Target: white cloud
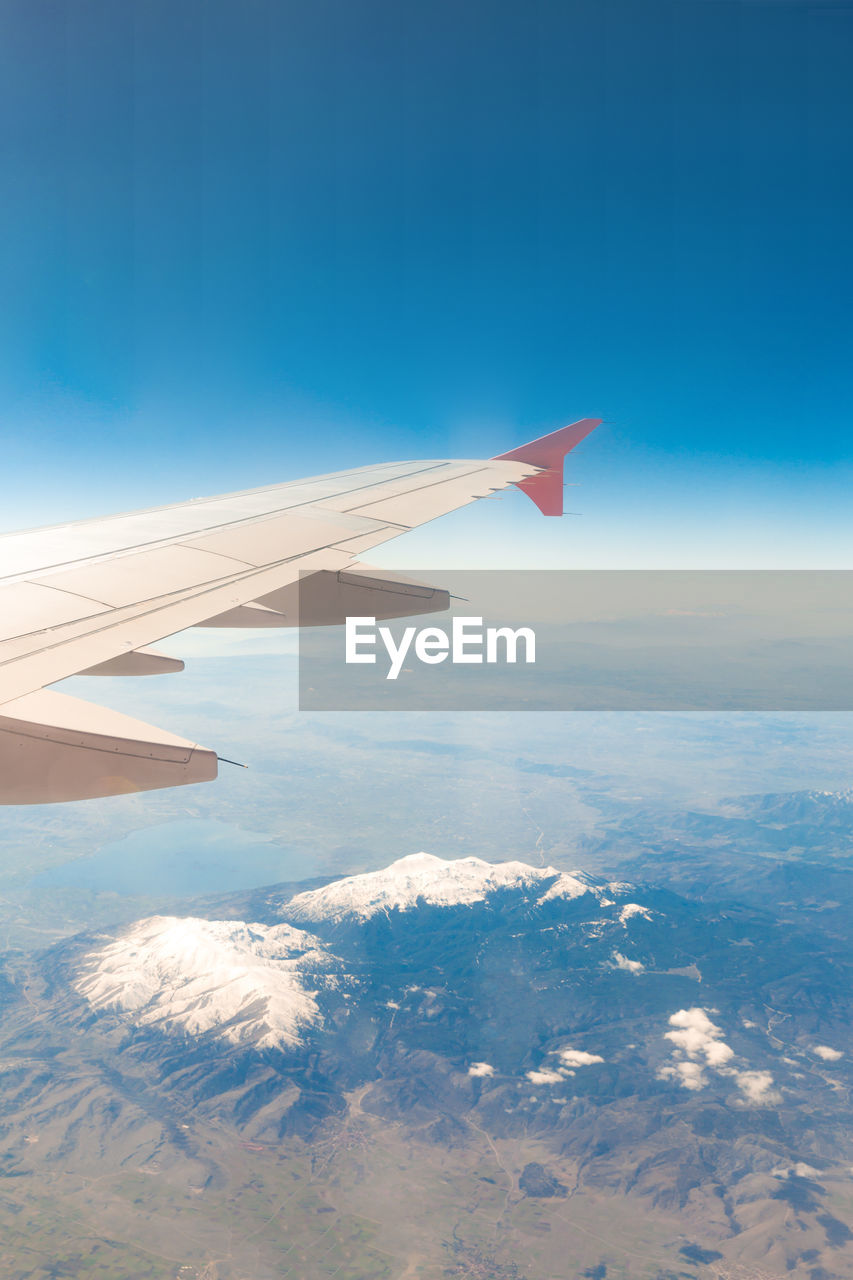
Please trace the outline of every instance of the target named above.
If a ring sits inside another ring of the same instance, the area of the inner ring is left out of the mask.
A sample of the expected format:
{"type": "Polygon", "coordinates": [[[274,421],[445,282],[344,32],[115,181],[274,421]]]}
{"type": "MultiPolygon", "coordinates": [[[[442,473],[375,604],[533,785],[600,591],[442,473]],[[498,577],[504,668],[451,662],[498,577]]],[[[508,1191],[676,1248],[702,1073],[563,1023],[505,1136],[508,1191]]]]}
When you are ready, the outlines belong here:
{"type": "Polygon", "coordinates": [[[494,1067],[490,1064],[486,1062],[475,1062],[470,1065],[468,1071],[468,1075],[472,1077],[490,1077],[494,1075],[495,1071],[494,1067]]]}
{"type": "Polygon", "coordinates": [[[798,1162],[791,1166],[786,1166],[782,1165],[774,1167],[770,1172],[771,1176],[779,1178],[787,1178],[791,1177],[810,1178],[818,1175],[819,1171],[815,1168],[804,1162],[798,1162]]]}
{"type": "Polygon", "coordinates": [[[734,1056],[731,1048],[722,1041],[722,1030],[712,1022],[703,1009],[699,1008],[678,1011],[670,1017],[669,1022],[674,1029],[664,1035],[671,1042],[690,1059],[695,1060],[704,1057],[708,1065],[716,1067],[721,1066],[734,1056]]]}
{"type": "Polygon", "coordinates": [[[780,1093],[773,1088],[774,1082],[771,1073],[765,1070],[741,1070],[727,1064],[735,1057],[734,1052],[722,1039],[722,1029],[711,1020],[706,1010],[696,1007],[678,1011],[669,1017],[670,1030],[664,1036],[674,1046],[673,1061],[659,1069],[657,1078],[674,1080],[689,1090],[699,1090],[708,1084],[707,1069],[711,1069],[718,1075],[734,1079],[746,1102],[755,1105],[768,1105],[779,1101],[780,1093]]]}
{"type": "Polygon", "coordinates": [[[709,1067],[723,1073],[727,1071],[725,1064],[734,1056],[732,1049],[722,1041],[722,1031],[709,1017],[704,1009],[696,1007],[677,1011],[669,1019],[669,1024],[673,1029],[665,1033],[664,1038],[674,1045],[673,1062],[658,1070],[658,1078],[675,1080],[687,1089],[698,1090],[706,1086],[708,1081],[704,1068],[709,1067]]]}
{"type": "Polygon", "coordinates": [[[645,968],[644,964],[638,961],[629,959],[618,951],[613,951],[613,960],[615,967],[637,975],[643,972],[645,968]]]}
{"type": "Polygon", "coordinates": [[[529,1071],[526,1073],[527,1079],[536,1085],[555,1084],[562,1083],[564,1079],[564,1075],[559,1071],[546,1069],[538,1071],[529,1071]]]}
{"type": "Polygon", "coordinates": [[[768,1104],[780,1100],[780,1095],[773,1087],[773,1078],[771,1072],[764,1070],[748,1070],[735,1072],[738,1085],[748,1102],[756,1104],[768,1104]]]}
{"type": "Polygon", "coordinates": [[[734,1056],[733,1051],[729,1046],[720,1041],[705,1044],[704,1049],[706,1060],[710,1066],[718,1067],[725,1063],[734,1056]]]}
{"type": "Polygon", "coordinates": [[[558,1051],[561,1061],[566,1067],[571,1068],[600,1063],[604,1062],[603,1057],[585,1051],[569,1048],[565,1048],[558,1051]]]}
{"type": "Polygon", "coordinates": [[[843,1056],[842,1052],[825,1045],[814,1045],[812,1051],[815,1055],[826,1061],[839,1061],[843,1056]]]}
{"type": "Polygon", "coordinates": [[[674,1079],[684,1087],[691,1090],[699,1090],[708,1083],[701,1064],[691,1061],[681,1061],[662,1067],[658,1073],[658,1077],[664,1079],[674,1079]]]}
{"type": "Polygon", "coordinates": [[[560,1065],[554,1068],[544,1067],[539,1070],[530,1071],[526,1073],[527,1079],[536,1085],[555,1084],[562,1082],[576,1074],[576,1069],[605,1062],[604,1058],[599,1055],[582,1050],[567,1047],[562,1049],[550,1051],[559,1055],[560,1065]]]}

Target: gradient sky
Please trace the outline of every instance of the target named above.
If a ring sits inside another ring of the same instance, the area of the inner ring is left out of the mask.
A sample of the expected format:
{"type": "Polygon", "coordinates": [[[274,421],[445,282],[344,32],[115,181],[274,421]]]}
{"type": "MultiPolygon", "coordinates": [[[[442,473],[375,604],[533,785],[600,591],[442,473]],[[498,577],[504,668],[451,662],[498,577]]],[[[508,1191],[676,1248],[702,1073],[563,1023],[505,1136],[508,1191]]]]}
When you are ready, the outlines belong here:
{"type": "Polygon", "coordinates": [[[585,414],[607,419],[574,455],[566,506],[584,514],[546,522],[520,494],[463,511],[399,543],[400,564],[460,563],[523,565],[852,567],[850,315],[853,208],[853,9],[845,3],[757,0],[136,0],[0,0],[0,414],[5,528],[50,523],[395,458],[490,455],[585,414]]]}

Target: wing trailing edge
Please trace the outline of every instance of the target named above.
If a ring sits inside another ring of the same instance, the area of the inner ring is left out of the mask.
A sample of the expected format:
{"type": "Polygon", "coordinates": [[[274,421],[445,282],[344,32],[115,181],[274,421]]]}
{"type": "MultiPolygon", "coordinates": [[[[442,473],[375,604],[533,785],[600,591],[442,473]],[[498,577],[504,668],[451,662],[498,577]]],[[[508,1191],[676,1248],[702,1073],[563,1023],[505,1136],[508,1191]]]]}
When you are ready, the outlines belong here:
{"type": "Polygon", "coordinates": [[[179,672],[185,670],[183,660],[170,657],[152,648],[140,648],[112,658],[81,671],[80,675],[97,676],[124,677],[179,672]]]}
{"type": "Polygon", "coordinates": [[[206,620],[197,625],[208,628],[300,627],[342,625],[348,616],[372,616],[378,619],[398,618],[443,611],[449,608],[450,598],[446,590],[402,579],[384,570],[376,570],[362,562],[346,570],[325,570],[301,574],[299,580],[244,606],[206,620]]]}

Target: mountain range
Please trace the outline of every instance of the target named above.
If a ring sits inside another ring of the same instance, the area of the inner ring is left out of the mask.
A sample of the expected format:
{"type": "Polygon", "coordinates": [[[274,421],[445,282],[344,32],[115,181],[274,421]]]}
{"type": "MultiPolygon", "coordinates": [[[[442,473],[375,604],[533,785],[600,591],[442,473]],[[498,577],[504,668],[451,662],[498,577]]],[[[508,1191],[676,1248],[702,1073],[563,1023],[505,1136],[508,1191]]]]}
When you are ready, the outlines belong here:
{"type": "MultiPolygon", "coordinates": [[[[235,1141],[285,1160],[294,1151],[349,1150],[347,1134],[368,1129],[374,1155],[361,1169],[360,1184],[369,1184],[386,1153],[403,1141],[429,1166],[449,1162],[458,1177],[477,1151],[493,1152],[496,1168],[464,1182],[467,1192],[500,1189],[491,1238],[473,1243],[458,1224],[435,1217],[443,1268],[426,1253],[419,1275],[505,1274],[552,1280],[559,1223],[571,1207],[586,1228],[604,1203],[659,1224],[663,1236],[640,1271],[606,1233],[583,1258],[599,1275],[844,1276],[853,1275],[850,1074],[850,960],[842,944],[753,906],[698,902],[664,888],[509,862],[441,858],[422,853],[401,858],[382,870],[199,902],[184,916],[153,916],[106,934],[77,936],[32,959],[7,964],[0,1043],[6,1085],[0,1106],[6,1176],[39,1181],[55,1171],[163,1173],[209,1197],[228,1187],[233,1173],[210,1134],[227,1126],[235,1141]],[[510,1220],[535,1205],[541,1230],[526,1245],[510,1220]]],[[[217,1276],[244,1275],[220,1260],[217,1276]]]]}

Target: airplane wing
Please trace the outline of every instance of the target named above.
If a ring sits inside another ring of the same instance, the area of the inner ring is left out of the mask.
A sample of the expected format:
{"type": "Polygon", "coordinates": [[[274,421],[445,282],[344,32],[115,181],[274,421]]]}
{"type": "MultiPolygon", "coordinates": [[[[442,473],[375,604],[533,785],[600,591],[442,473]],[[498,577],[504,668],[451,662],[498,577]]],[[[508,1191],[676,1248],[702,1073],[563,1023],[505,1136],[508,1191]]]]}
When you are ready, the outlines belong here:
{"type": "Polygon", "coordinates": [[[147,647],[166,636],[196,625],[257,627],[330,624],[352,615],[403,616],[447,607],[447,594],[358,568],[363,552],[441,515],[515,483],[548,515],[562,514],[563,457],[600,422],[587,418],[494,459],[387,463],[229,495],[0,537],[0,803],[36,803],[88,798],[213,779],[218,766],[215,753],[169,733],[45,687],[74,674],[125,675],[180,670],[183,664],[147,647]]]}

